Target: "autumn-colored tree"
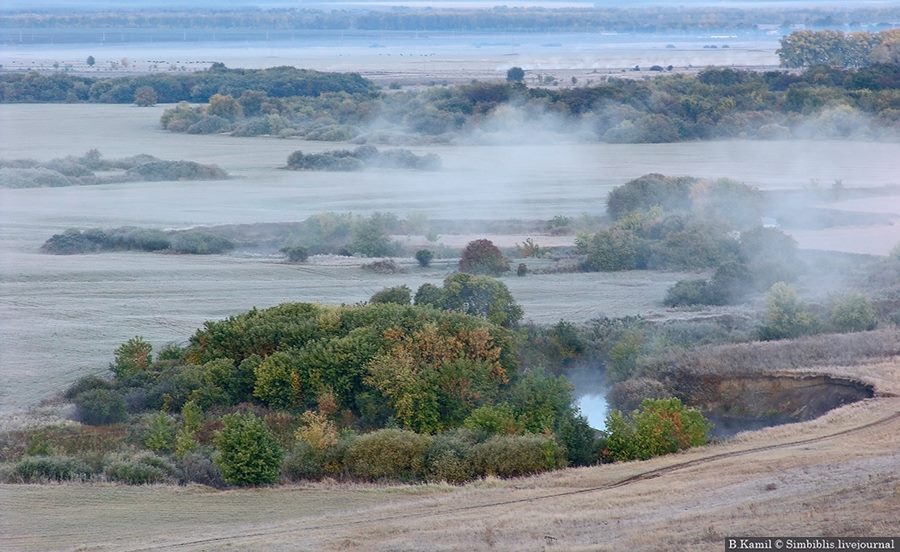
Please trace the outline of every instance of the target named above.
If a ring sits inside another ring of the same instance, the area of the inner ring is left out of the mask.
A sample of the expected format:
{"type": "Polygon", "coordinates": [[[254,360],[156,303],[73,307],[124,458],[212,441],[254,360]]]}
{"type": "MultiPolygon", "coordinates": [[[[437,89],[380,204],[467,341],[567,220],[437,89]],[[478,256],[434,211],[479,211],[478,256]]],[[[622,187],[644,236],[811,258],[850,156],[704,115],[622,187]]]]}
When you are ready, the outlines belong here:
{"type": "Polygon", "coordinates": [[[459,265],[459,271],[474,274],[499,275],[510,270],[509,260],[504,257],[502,253],[490,240],[484,239],[479,239],[468,243],[462,254],[459,265]]]}

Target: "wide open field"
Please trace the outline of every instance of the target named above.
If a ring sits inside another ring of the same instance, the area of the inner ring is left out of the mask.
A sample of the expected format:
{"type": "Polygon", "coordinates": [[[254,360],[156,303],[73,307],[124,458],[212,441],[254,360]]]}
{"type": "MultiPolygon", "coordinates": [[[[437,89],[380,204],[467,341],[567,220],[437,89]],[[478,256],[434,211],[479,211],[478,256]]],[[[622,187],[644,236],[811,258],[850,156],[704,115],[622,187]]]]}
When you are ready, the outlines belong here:
{"type": "Polygon", "coordinates": [[[864,381],[876,386],[876,398],[841,407],[816,420],[742,434],[730,441],[648,461],[566,470],[526,479],[481,481],[459,488],[440,486],[390,487],[319,485],[304,487],[218,492],[197,488],[151,487],[142,488],[96,485],[0,485],[0,550],[49,550],[411,550],[722,550],[726,536],[816,535],[821,536],[886,536],[900,533],[900,453],[896,437],[900,428],[900,361],[894,358],[860,366],[806,368],[804,372],[831,373],[864,381]]]}
{"type": "MultiPolygon", "coordinates": [[[[159,129],[158,120],[163,109],[113,105],[0,105],[0,136],[0,158],[50,159],[98,148],[107,158],[146,153],[165,159],[184,159],[218,164],[234,177],[225,181],[140,183],[48,189],[0,189],[0,340],[1,412],[36,403],[84,374],[104,371],[114,346],[139,333],[156,345],[186,339],[203,321],[286,301],[357,302],[385,286],[440,281],[451,268],[443,266],[392,276],[369,275],[354,267],[314,263],[308,269],[286,266],[266,257],[211,256],[198,257],[127,253],[81,256],[46,256],[37,250],[50,235],[70,227],[111,227],[127,225],[170,228],[207,224],[295,221],[326,210],[367,213],[378,210],[459,219],[551,218],[556,215],[601,214],[610,188],[649,172],[735,178],[767,189],[800,187],[815,178],[825,185],[839,178],[849,187],[898,183],[895,159],[900,158],[900,145],[850,142],[784,142],[732,141],[629,145],[559,142],[560,137],[535,130],[528,145],[512,145],[483,136],[481,145],[413,147],[416,153],[435,152],[443,158],[445,168],[435,173],[376,171],[349,174],[294,172],[279,169],[293,150],[316,151],[339,148],[341,144],[292,140],[172,134],[159,129]]],[[[685,275],[640,272],[612,274],[564,274],[505,279],[528,319],[544,322],[635,314],[666,316],[661,301],[667,288],[685,275]]],[[[886,253],[898,238],[891,235],[900,225],[861,228],[868,239],[840,241],[844,250],[886,253]]],[[[822,233],[810,232],[800,243],[822,246],[822,233]]],[[[900,203],[900,198],[879,198],[879,204],[900,203]]]]}

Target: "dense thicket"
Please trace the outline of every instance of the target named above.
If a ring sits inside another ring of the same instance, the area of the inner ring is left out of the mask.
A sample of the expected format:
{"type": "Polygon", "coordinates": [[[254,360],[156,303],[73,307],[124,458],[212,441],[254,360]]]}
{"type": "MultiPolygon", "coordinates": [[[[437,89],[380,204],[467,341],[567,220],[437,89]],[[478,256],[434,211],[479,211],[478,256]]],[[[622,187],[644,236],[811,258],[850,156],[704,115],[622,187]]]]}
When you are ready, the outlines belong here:
{"type": "Polygon", "coordinates": [[[69,229],[62,233],[51,236],[41,247],[41,252],[66,255],[114,251],[170,252],[184,254],[217,254],[232,250],[235,246],[232,241],[224,237],[200,230],[166,231],[133,227],[122,227],[113,229],[69,229]]]}
{"type": "Polygon", "coordinates": [[[599,462],[597,438],[573,406],[568,381],[536,370],[519,371],[512,333],[484,318],[452,310],[387,303],[330,308],[311,304],[286,304],[206,323],[184,348],[169,346],[154,356],[151,346],[138,336],[116,348],[112,381],[92,376],[81,380],[68,391],[86,424],[110,426],[109,438],[93,448],[91,462],[82,462],[83,442],[67,448],[61,436],[36,435],[15,466],[13,480],[29,481],[103,478],[137,484],[184,479],[216,484],[257,485],[284,479],[315,479],[327,476],[372,481],[466,480],[487,475],[507,477],[531,474],[571,464],[581,465],[599,462]],[[77,456],[35,460],[65,451],[77,456]],[[135,454],[129,446],[154,452],[135,454]],[[124,420],[128,430],[115,431],[124,420]]]}
{"type": "Polygon", "coordinates": [[[19,188],[104,184],[144,181],[200,180],[214,180],[227,178],[228,174],[216,165],[206,165],[188,161],[166,161],[144,154],[118,159],[103,159],[98,150],[91,150],[81,157],[71,156],[43,162],[28,159],[12,160],[0,160],[0,187],[19,188]],[[98,170],[108,174],[97,175],[98,170]]]}
{"type": "Polygon", "coordinates": [[[900,73],[898,64],[883,64],[849,70],[820,66],[799,74],[742,71],[730,69],[707,69],[695,76],[675,75],[643,80],[611,79],[598,85],[570,88],[527,88],[518,83],[479,83],[388,94],[377,98],[330,94],[319,97],[263,101],[256,116],[248,113],[248,102],[236,96],[231,100],[245,107],[243,117],[216,116],[213,105],[196,107],[184,105],[167,111],[162,120],[163,127],[180,132],[231,132],[238,135],[266,134],[284,136],[299,135],[309,139],[397,144],[427,141],[445,142],[475,128],[503,107],[523,111],[523,120],[546,120],[548,112],[568,122],[580,121],[601,141],[620,143],[668,142],[721,137],[751,137],[765,139],[796,137],[847,137],[895,135],[900,123],[900,73]]]}
{"type": "Polygon", "coordinates": [[[441,167],[440,157],[435,154],[427,154],[419,156],[406,149],[392,149],[380,151],[373,146],[358,146],[353,150],[335,150],[312,154],[305,154],[299,150],[292,153],[287,159],[287,168],[295,170],[353,171],[371,167],[428,170],[435,170],[441,167]]]}
{"type": "Polygon", "coordinates": [[[182,74],[176,73],[149,74],[137,76],[102,78],[61,74],[43,75],[36,73],[5,73],[0,76],[0,102],[73,102],[86,101],[102,103],[134,103],[137,90],[146,87],[154,91],[156,103],[174,103],[182,101],[207,102],[216,94],[225,94],[237,97],[248,91],[264,91],[269,97],[278,98],[301,96],[318,96],[329,93],[371,95],[376,91],[371,82],[355,73],[328,73],[289,67],[276,67],[265,69],[230,69],[221,64],[215,64],[208,70],[182,74]]]}

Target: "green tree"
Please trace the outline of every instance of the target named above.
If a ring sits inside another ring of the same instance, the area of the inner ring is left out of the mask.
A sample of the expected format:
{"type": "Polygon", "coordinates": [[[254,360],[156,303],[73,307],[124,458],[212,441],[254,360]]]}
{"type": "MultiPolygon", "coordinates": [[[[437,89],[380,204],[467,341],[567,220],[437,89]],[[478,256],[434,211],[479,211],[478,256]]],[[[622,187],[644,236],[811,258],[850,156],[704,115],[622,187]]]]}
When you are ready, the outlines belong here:
{"type": "Polygon", "coordinates": [[[150,419],[150,426],[144,439],[144,443],[147,448],[158,453],[168,453],[172,452],[174,448],[176,428],[174,419],[169,415],[164,412],[158,412],[150,419]]]}
{"type": "Polygon", "coordinates": [[[95,65],[96,61],[94,57],[95,56],[89,55],[86,60],[86,64],[90,67],[92,67],[95,65]]]}
{"type": "Polygon", "coordinates": [[[124,421],[127,416],[127,408],[123,397],[115,391],[107,389],[92,389],[81,393],[75,397],[74,402],[77,408],[77,416],[83,422],[90,425],[102,425],[118,423],[124,421]]]}
{"type": "Polygon", "coordinates": [[[870,300],[861,294],[849,294],[834,300],[830,310],[829,321],[832,328],[841,332],[855,332],[873,330],[876,326],[877,322],[874,308],[870,300]]]}
{"type": "Polygon", "coordinates": [[[115,351],[114,356],[114,363],[109,367],[119,379],[147,370],[150,366],[152,361],[152,346],[139,336],[135,336],[119,346],[115,351]]]}
{"type": "Polygon", "coordinates": [[[253,395],[271,407],[278,409],[289,409],[297,405],[302,397],[302,385],[295,356],[288,352],[278,351],[265,358],[255,369],[255,382],[253,395]]]}
{"type": "Polygon", "coordinates": [[[523,316],[523,310],[514,300],[506,285],[498,280],[485,276],[477,276],[461,272],[448,276],[444,281],[444,285],[440,296],[429,297],[420,289],[416,296],[417,304],[431,304],[439,308],[462,312],[470,315],[483,317],[493,323],[507,328],[516,326],[523,316]],[[432,300],[437,299],[437,303],[425,301],[428,299],[432,300]]]}
{"type": "Polygon", "coordinates": [[[519,83],[523,82],[525,77],[525,71],[520,67],[514,66],[507,70],[506,78],[508,82],[519,83]]]}
{"type": "Polygon", "coordinates": [[[178,458],[182,458],[187,454],[197,448],[197,443],[196,436],[202,426],[203,418],[203,412],[196,401],[191,400],[183,404],[181,412],[182,422],[175,435],[175,453],[178,458]]]}
{"type": "Polygon", "coordinates": [[[415,251],[415,257],[420,266],[424,268],[429,266],[434,256],[433,252],[427,249],[423,249],[415,251]]]}
{"type": "Polygon", "coordinates": [[[601,271],[611,271],[632,270],[638,267],[638,240],[633,231],[616,226],[608,230],[597,232],[590,240],[587,246],[588,253],[584,265],[588,270],[601,271]]]}
{"type": "Polygon", "coordinates": [[[392,303],[402,305],[411,305],[411,291],[409,287],[405,285],[387,288],[375,293],[369,300],[369,303],[392,303]]]}
{"type": "Polygon", "coordinates": [[[288,261],[292,263],[298,263],[305,262],[309,256],[309,252],[307,248],[302,246],[281,247],[280,252],[284,253],[288,261]]]}
{"type": "Polygon", "coordinates": [[[224,480],[229,484],[242,486],[271,484],[277,480],[283,457],[283,451],[263,421],[252,414],[235,413],[222,417],[223,427],[216,435],[215,443],[219,453],[215,460],[221,471],[224,480]]]}
{"type": "Polygon", "coordinates": [[[795,289],[782,281],[773,285],[766,297],[766,311],[763,322],[758,331],[761,340],[770,340],[792,338],[811,333],[814,329],[815,322],[805,306],[798,298],[795,289]]]}

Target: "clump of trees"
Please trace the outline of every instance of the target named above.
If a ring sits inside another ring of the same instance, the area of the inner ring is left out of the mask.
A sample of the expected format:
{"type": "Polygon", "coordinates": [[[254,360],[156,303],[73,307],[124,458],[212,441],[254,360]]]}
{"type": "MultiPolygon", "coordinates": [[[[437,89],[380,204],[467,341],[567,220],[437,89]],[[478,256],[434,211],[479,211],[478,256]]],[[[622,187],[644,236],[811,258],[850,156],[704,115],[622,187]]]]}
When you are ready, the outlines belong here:
{"type": "Polygon", "coordinates": [[[516,326],[523,316],[523,310],[514,300],[505,284],[493,278],[460,272],[448,276],[443,283],[443,288],[430,284],[423,284],[417,291],[414,299],[416,305],[426,305],[445,310],[462,312],[471,315],[485,318],[497,325],[509,328],[516,326]]]}
{"type": "Polygon", "coordinates": [[[900,31],[893,29],[879,32],[853,32],[847,33],[831,30],[812,31],[806,30],[792,32],[781,39],[781,46],[777,52],[782,66],[795,68],[821,65],[842,68],[858,68],[876,64],[900,64],[900,31]]]}
{"type": "Polygon", "coordinates": [[[215,180],[228,178],[228,174],[216,165],[206,165],[188,161],[173,161],[161,160],[149,155],[142,154],[120,159],[103,159],[98,150],[91,150],[81,157],[70,156],[45,162],[30,160],[0,160],[0,187],[18,188],[41,187],[51,187],[168,180],[215,180]],[[96,175],[98,171],[111,172],[115,173],[101,176],[96,175]]]}
{"type": "Polygon", "coordinates": [[[685,407],[677,397],[667,399],[645,399],[638,409],[629,414],[624,414],[618,410],[614,410],[607,416],[606,425],[607,434],[604,453],[616,460],[623,461],[640,459],[645,460],[659,455],[670,454],[691,447],[706,444],[711,425],[697,409],[685,407]]]}
{"type": "MultiPolygon", "coordinates": [[[[170,345],[155,354],[149,343],[137,336],[116,349],[112,380],[90,376],[75,383],[69,391],[87,423],[106,426],[107,441],[91,441],[92,464],[84,471],[78,445],[70,448],[75,456],[41,463],[24,457],[17,465],[21,480],[102,478],[136,484],[182,480],[235,485],[263,485],[281,480],[331,478],[372,481],[463,481],[486,475],[510,477],[598,461],[596,436],[573,407],[568,381],[535,370],[519,371],[511,332],[484,318],[438,308],[386,302],[348,307],[288,304],[205,323],[184,348],[170,345]],[[122,452],[143,446],[151,452],[122,452]]],[[[31,454],[55,454],[60,437],[36,439],[31,454]]]]}
{"type": "Polygon", "coordinates": [[[288,157],[287,168],[297,170],[352,171],[375,167],[384,168],[395,168],[425,170],[436,170],[441,166],[440,158],[435,154],[426,154],[422,156],[418,156],[408,150],[403,149],[379,150],[372,146],[361,146],[351,150],[336,150],[314,154],[305,154],[301,151],[295,151],[288,157]]]}
{"type": "Polygon", "coordinates": [[[328,73],[285,66],[262,69],[230,69],[219,63],[206,70],[183,74],[153,73],[136,76],[105,78],[58,74],[44,76],[37,73],[3,75],[0,79],[0,102],[54,102],[87,101],[101,103],[131,103],[137,100],[139,90],[142,97],[149,97],[149,89],[155,96],[155,102],[166,103],[189,102],[207,102],[224,90],[234,97],[239,97],[248,92],[263,92],[270,98],[315,97],[330,94],[343,94],[371,96],[377,93],[377,88],[368,80],[355,73],[328,73]]]}
{"type": "Polygon", "coordinates": [[[856,332],[873,330],[877,325],[877,317],[871,301],[863,295],[856,293],[833,297],[824,312],[820,309],[816,309],[800,300],[795,289],[784,282],[779,282],[773,285],[766,297],[766,308],[758,331],[759,339],[766,340],[789,339],[824,331],[830,331],[842,333],[856,332]]]}
{"type": "Polygon", "coordinates": [[[227,252],[235,248],[235,244],[228,238],[200,230],[164,231],[131,227],[123,227],[108,230],[96,229],[70,229],[60,234],[54,234],[41,246],[41,251],[45,253],[68,255],[113,251],[169,252],[183,254],[219,254],[227,252]]]}

